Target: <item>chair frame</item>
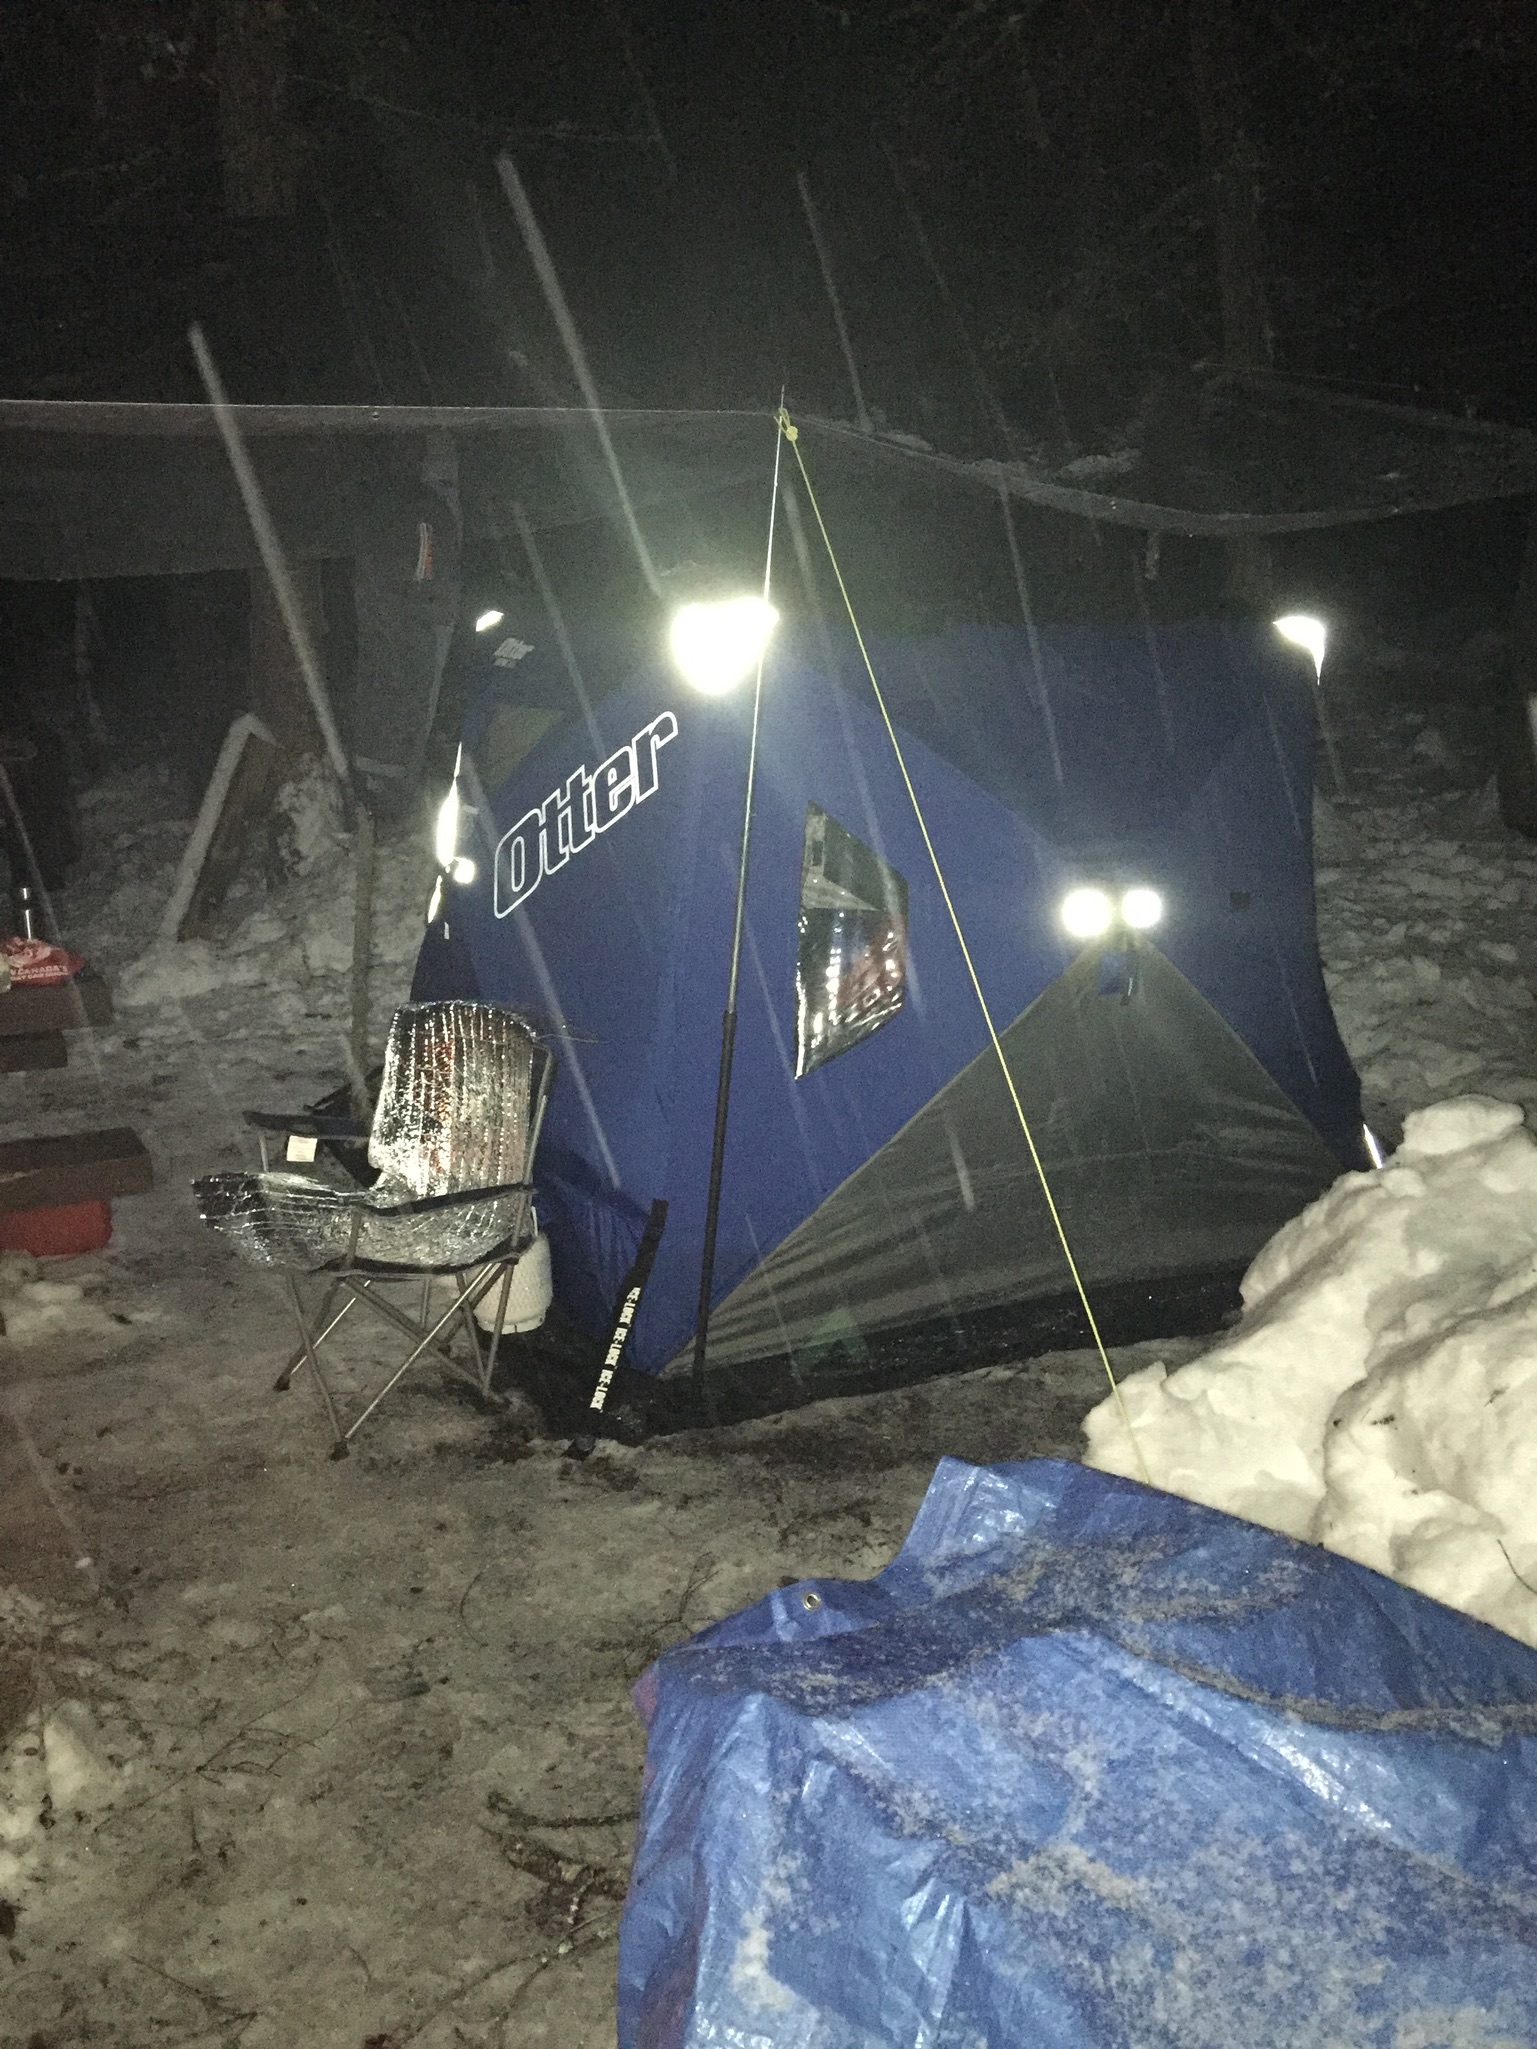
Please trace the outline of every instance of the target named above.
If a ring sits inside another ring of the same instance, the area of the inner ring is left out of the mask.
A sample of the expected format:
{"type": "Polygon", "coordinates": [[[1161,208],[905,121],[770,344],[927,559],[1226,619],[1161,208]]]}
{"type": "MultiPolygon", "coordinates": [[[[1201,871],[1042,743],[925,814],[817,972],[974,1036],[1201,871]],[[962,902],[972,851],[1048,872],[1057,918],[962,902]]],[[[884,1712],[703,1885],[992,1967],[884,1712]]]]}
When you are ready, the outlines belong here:
{"type": "MultiPolygon", "coordinates": [[[[325,1276],[327,1284],[314,1318],[306,1317],[299,1273],[285,1269],[284,1277],[301,1340],[274,1383],[275,1391],[287,1392],[296,1372],[309,1365],[332,1433],[332,1459],[346,1459],[357,1431],[413,1366],[430,1356],[471,1387],[486,1405],[506,1406],[490,1385],[503,1332],[514,1269],[533,1239],[527,1228],[533,1213],[534,1183],[526,1181],[412,1199],[385,1207],[367,1205],[362,1188],[355,1206],[349,1248],[342,1258],[313,1269],[309,1277],[325,1276]],[[524,1196],[515,1230],[468,1262],[438,1266],[388,1263],[357,1258],[356,1245],[368,1216],[411,1216],[465,1206],[512,1195],[524,1196]],[[346,1426],[319,1360],[320,1347],[359,1303],[415,1342],[412,1349],[346,1426]],[[377,1290],[383,1285],[421,1281],[421,1308],[414,1318],[377,1290]],[[500,1279],[500,1290],[489,1344],[475,1322],[474,1311],[500,1279]],[[429,1324],[433,1281],[451,1277],[458,1291],[446,1311],[429,1324]],[[476,1363],[470,1371],[447,1350],[456,1320],[463,1326],[476,1363]]],[[[263,1170],[269,1172],[268,1143],[274,1135],[290,1138],[366,1143],[371,1124],[355,1119],[248,1111],[244,1121],[258,1133],[263,1170]]],[[[535,1059],[527,1159],[531,1166],[536,1154],[556,1063],[547,1048],[539,1047],[535,1059]]]]}

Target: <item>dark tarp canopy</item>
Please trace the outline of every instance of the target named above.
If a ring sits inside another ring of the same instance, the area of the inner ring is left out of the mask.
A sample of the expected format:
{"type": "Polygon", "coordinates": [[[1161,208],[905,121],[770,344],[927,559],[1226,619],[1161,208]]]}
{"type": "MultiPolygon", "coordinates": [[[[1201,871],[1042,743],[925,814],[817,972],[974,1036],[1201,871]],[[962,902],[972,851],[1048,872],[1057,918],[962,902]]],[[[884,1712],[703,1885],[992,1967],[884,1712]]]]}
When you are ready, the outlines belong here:
{"type": "MultiPolygon", "coordinates": [[[[905,436],[866,436],[845,425],[802,420],[818,460],[845,473],[879,468],[954,480],[963,490],[1122,527],[1199,536],[1297,532],[1537,492],[1537,433],[1329,394],[1273,379],[1227,376],[1171,382],[1150,403],[1140,446],[1058,467],[944,456],[905,436]]],[[[203,405],[0,399],[0,579],[65,580],[256,567],[257,558],[210,410],[203,405]]],[[[494,540],[515,530],[515,504],[537,529],[572,525],[618,508],[592,415],[580,408],[261,405],[235,407],[286,547],[299,560],[349,554],[356,504],[379,475],[415,472],[434,438],[450,437],[456,450],[467,537],[494,540]]],[[[773,433],[767,411],[683,412],[613,408],[603,416],[637,511],[764,477],[773,433]]]]}
{"type": "MultiPolygon", "coordinates": [[[[259,559],[210,408],[201,405],[0,400],[0,577],[19,580],[67,580],[259,567],[259,559]]],[[[454,443],[467,537],[485,539],[515,533],[517,505],[537,528],[588,520],[615,503],[590,415],[580,409],[284,405],[233,408],[285,548],[297,560],[350,555],[358,505],[381,477],[418,474],[423,457],[445,435],[454,443]]],[[[766,414],[646,412],[613,412],[605,417],[630,494],[639,508],[761,473],[772,450],[772,423],[766,414]]]]}
{"type": "MultiPolygon", "coordinates": [[[[1165,386],[1149,405],[1138,444],[1107,455],[1086,455],[1053,470],[1021,461],[965,461],[925,451],[921,458],[1041,509],[1139,530],[1218,539],[1306,532],[1537,493],[1537,432],[1363,399],[1256,374],[1224,373],[1203,382],[1190,375],[1165,386]]],[[[865,445],[891,460],[917,459],[919,450],[899,437],[877,437],[865,445]]],[[[822,427],[822,433],[860,440],[852,428],[822,427]]]]}

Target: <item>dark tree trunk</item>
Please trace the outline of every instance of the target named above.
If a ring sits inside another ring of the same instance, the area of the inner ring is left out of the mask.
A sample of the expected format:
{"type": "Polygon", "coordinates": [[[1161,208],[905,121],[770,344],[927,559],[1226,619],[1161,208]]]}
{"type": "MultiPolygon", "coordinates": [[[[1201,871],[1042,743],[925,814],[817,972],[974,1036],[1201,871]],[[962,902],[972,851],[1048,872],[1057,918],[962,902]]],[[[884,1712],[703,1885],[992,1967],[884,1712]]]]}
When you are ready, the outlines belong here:
{"type": "Polygon", "coordinates": [[[216,0],[217,72],[226,206],[231,215],[244,218],[273,218],[293,212],[298,154],[287,112],[288,45],[289,25],[284,0],[216,0]]]}
{"type": "Polygon", "coordinates": [[[1534,505],[1511,621],[1511,666],[1505,695],[1501,703],[1497,774],[1501,816],[1507,826],[1529,838],[1537,839],[1537,509],[1534,505]]]}
{"type": "MultiPolygon", "coordinates": [[[[263,572],[251,573],[249,707],[270,731],[287,768],[306,754],[325,752],[305,683],[270,583],[263,572]]],[[[305,562],[291,566],[299,601],[310,627],[312,644],[321,645],[323,618],[321,565],[305,562]]]]}
{"type": "MultiPolygon", "coordinates": [[[[1256,168],[1244,126],[1238,69],[1232,45],[1233,0],[1188,0],[1193,82],[1205,164],[1211,181],[1224,362],[1235,370],[1268,370],[1275,366],[1275,340],[1264,282],[1263,246],[1258,209],[1256,168]]],[[[1267,539],[1246,537],[1228,543],[1227,595],[1245,610],[1270,608],[1274,584],[1273,554],[1267,539]]]]}

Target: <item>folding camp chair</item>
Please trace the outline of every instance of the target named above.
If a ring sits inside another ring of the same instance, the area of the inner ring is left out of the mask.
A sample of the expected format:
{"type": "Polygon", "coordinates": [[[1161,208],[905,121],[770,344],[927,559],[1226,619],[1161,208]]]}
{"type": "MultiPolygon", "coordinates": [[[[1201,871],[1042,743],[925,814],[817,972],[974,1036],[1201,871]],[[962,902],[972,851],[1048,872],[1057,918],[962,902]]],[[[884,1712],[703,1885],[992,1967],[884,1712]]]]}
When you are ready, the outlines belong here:
{"type": "Polygon", "coordinates": [[[346,1457],[352,1436],[411,1368],[429,1356],[470,1382],[487,1401],[515,1265],[536,1234],[530,1175],[554,1067],[553,1057],[515,1013],[487,1004],[455,1001],[403,1006],[392,1020],[372,1125],[344,1118],[247,1112],[247,1120],[261,1135],[263,1172],[209,1176],[193,1184],[199,1215],[250,1263],[280,1270],[287,1282],[301,1341],[277,1379],[280,1391],[307,1364],[323,1400],[337,1458],[346,1457]],[[345,1427],[321,1363],[321,1347],[359,1303],[411,1340],[412,1349],[345,1427]],[[316,1152],[365,1138],[377,1181],[364,1188],[316,1152]],[[420,1309],[414,1316],[381,1290],[400,1282],[420,1282],[420,1309]],[[500,1286],[489,1343],[476,1325],[475,1308],[500,1286]],[[307,1315],[300,1282],[306,1276],[325,1277],[318,1311],[307,1315]],[[449,1307],[432,1318],[433,1281],[451,1277],[455,1292],[449,1307]],[[468,1371],[449,1351],[457,1324],[468,1338],[475,1367],[468,1371]],[[269,1142],[284,1137],[284,1159],[308,1166],[303,1172],[268,1166],[269,1142]]]}

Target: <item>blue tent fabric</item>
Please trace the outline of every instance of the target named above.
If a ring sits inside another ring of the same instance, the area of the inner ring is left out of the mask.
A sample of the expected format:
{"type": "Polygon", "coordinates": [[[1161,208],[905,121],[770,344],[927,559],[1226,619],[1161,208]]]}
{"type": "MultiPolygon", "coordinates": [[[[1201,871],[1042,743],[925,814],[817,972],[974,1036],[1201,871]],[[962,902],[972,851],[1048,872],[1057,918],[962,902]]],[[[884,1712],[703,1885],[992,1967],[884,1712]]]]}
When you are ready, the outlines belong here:
{"type": "MultiPolygon", "coordinates": [[[[1299,1168],[1235,1249],[1238,1265],[1343,1167],[1362,1165],[1359,1087],[1329,1009],[1314,933],[1310,800],[1314,727],[1311,672],[1266,629],[1205,624],[1143,631],[965,626],[872,648],[993,1014],[1005,1028],[1063,980],[1079,953],[1056,922],[1061,894],[1079,879],[1156,885],[1169,907],[1155,944],[1219,1029],[1235,1035],[1296,1130],[1299,1168]]],[[[557,1301],[591,1337],[604,1337],[652,1200],[669,1201],[669,1223],[625,1356],[651,1374],[683,1356],[693,1332],[751,693],[703,700],[657,662],[628,670],[613,649],[579,657],[591,690],[579,705],[562,664],[542,651],[491,677],[463,726],[467,758],[486,765],[474,833],[475,881],[453,889],[417,964],[417,998],[478,994],[554,1022],[561,1068],[539,1151],[540,1215],[551,1240],[557,1301]],[[667,734],[646,755],[645,795],[520,896],[509,883],[535,853],[540,806],[549,836],[570,781],[646,732],[667,734]],[[496,734],[532,708],[546,721],[535,744],[502,772],[496,734]]],[[[901,778],[856,657],[837,635],[785,630],[766,674],[741,1000],[713,1302],[744,1359],[776,1349],[783,1327],[765,1293],[730,1302],[773,1256],[830,1211],[831,1200],[986,1050],[986,1035],[901,778]],[[808,805],[816,805],[900,872],[909,890],[907,1000],[890,1022],[805,1076],[794,1073],[797,928],[808,805]]],[[[965,1169],[966,1131],[946,1129],[921,1212],[902,1223],[919,1245],[942,1197],[952,1212],[990,1201],[1048,1256],[1020,1264],[1019,1298],[1068,1285],[1050,1230],[1025,1213],[1036,1197],[1022,1146],[1023,1180],[989,1193],[965,1169]]],[[[1212,1103],[1203,1139],[1214,1161],[1238,1157],[1258,1182],[1274,1119],[1253,1100],[1212,1103]]],[[[950,1256],[915,1314],[959,1314],[1000,1301],[996,1272],[950,1256]]],[[[1144,1278],[1150,1233],[1127,1229],[1090,1284],[1144,1278]]],[[[865,1336],[883,1327],[883,1302],[850,1305],[865,1336]]]]}
{"type": "Polygon", "coordinates": [[[1128,1481],[1052,1460],[981,1468],[943,1460],[898,1558],[871,1582],[808,1581],[780,1591],[662,1657],[636,1689],[649,1730],[647,1782],[620,1956],[620,2049],[1227,2049],[1529,2049],[1537,2040],[1537,1651],[1337,1556],[1128,1481]]]}

